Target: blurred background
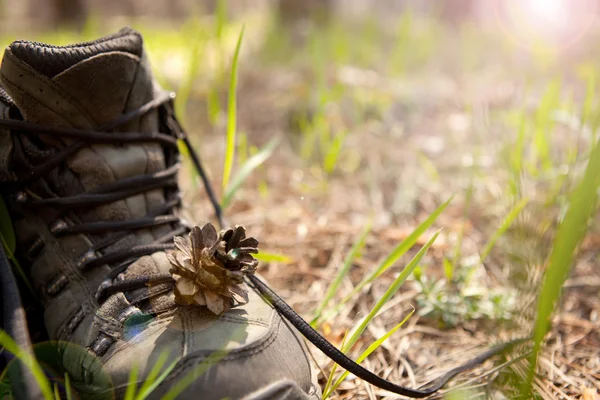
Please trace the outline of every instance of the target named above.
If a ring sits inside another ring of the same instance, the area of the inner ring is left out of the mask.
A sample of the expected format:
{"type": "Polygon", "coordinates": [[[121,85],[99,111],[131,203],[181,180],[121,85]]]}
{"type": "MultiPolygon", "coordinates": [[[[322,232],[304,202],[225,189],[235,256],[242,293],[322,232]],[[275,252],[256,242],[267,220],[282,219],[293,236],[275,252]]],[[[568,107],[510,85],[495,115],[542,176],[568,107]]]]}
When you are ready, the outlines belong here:
{"type": "MultiPolygon", "coordinates": [[[[442,231],[401,291],[385,306],[349,354],[354,357],[413,311],[407,323],[362,364],[393,381],[417,387],[495,342],[530,333],[537,314],[537,294],[553,248],[556,230],[568,213],[571,196],[580,183],[598,137],[600,106],[598,87],[600,55],[599,0],[213,0],[0,0],[0,45],[24,38],[60,45],[94,39],[128,25],[142,32],[156,77],[163,87],[177,92],[177,113],[199,150],[222,199],[230,221],[245,225],[263,246],[262,273],[280,293],[338,347],[346,332],[376,304],[403,267],[438,229],[442,231]],[[239,63],[236,152],[232,184],[222,184],[232,58],[243,26],[244,32],[239,63]],[[382,264],[388,271],[348,298],[356,284],[382,264]],[[328,305],[320,302],[342,265],[348,266],[328,305]],[[405,241],[415,242],[401,254],[394,249],[405,241]],[[333,305],[345,306],[326,318],[333,305]]],[[[600,388],[600,224],[597,204],[585,235],[563,287],[562,298],[528,398],[597,399],[600,388]]],[[[515,398],[521,394],[528,361],[506,356],[504,368],[489,373],[492,363],[461,377],[456,383],[472,398],[515,398]]],[[[213,215],[196,176],[188,172],[181,178],[191,213],[200,223],[213,215]]],[[[350,376],[331,394],[332,398],[395,398],[350,376]]],[[[324,387],[333,364],[315,353],[324,387]]]]}

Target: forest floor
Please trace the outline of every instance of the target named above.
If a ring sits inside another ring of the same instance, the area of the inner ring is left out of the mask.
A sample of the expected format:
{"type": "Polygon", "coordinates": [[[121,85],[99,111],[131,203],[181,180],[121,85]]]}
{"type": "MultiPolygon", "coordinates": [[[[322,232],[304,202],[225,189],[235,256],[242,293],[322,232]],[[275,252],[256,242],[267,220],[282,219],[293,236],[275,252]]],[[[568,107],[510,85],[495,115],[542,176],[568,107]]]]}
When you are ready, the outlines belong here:
{"type": "MultiPolygon", "coordinates": [[[[291,49],[273,40],[280,32],[271,33],[241,61],[238,91],[238,131],[244,136],[237,155],[245,159],[275,136],[282,139],[275,153],[246,180],[226,212],[230,223],[244,224],[252,235],[260,239],[262,250],[283,257],[261,265],[260,274],[309,321],[365,225],[373,223],[366,242],[327,309],[337,304],[401,242],[452,195],[452,201],[411,250],[382,275],[351,298],[339,314],[320,323],[320,331],[337,346],[341,346],[345,333],[370,311],[414,254],[438,229],[442,231],[413,275],[384,307],[349,353],[353,358],[414,311],[407,323],[361,364],[392,382],[416,388],[499,342],[531,334],[537,313],[537,294],[547,266],[555,232],[588,159],[596,129],[597,100],[592,76],[596,74],[589,46],[582,44],[569,49],[566,63],[560,51],[540,56],[496,33],[478,35],[475,27],[437,33],[432,40],[414,22],[409,32],[364,33],[342,39],[340,31],[324,31],[334,37],[319,45],[318,33],[311,33],[291,49]]],[[[600,389],[600,217],[595,216],[579,249],[540,356],[532,390],[543,399],[598,399],[600,389]]],[[[527,371],[527,346],[509,355],[496,358],[459,377],[435,398],[442,398],[448,390],[461,387],[459,398],[516,398],[527,371]]],[[[195,139],[216,183],[221,181],[225,124],[192,111],[210,108],[202,91],[190,101],[187,124],[191,132],[201,132],[195,139]]],[[[335,399],[396,398],[351,376],[338,387],[335,399]]],[[[191,190],[193,213],[206,219],[210,209],[204,195],[191,190]]],[[[316,350],[312,351],[324,386],[334,364],[316,350]]],[[[227,91],[223,89],[220,103],[225,104],[227,91]]]]}

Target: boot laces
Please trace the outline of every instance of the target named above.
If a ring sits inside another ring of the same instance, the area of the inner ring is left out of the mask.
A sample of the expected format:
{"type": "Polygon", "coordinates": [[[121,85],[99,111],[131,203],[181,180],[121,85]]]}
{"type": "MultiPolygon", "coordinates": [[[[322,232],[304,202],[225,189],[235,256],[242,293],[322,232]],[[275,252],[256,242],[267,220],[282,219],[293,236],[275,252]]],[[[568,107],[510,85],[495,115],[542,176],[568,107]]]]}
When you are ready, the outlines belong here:
{"type": "Polygon", "coordinates": [[[60,220],[49,229],[56,236],[83,234],[106,234],[103,239],[96,242],[80,259],[77,265],[80,270],[84,271],[103,265],[109,265],[113,268],[97,289],[96,297],[100,304],[112,294],[135,289],[151,283],[172,282],[169,275],[151,275],[114,280],[140,257],[174,248],[173,237],[190,231],[190,227],[174,213],[181,204],[177,182],[177,174],[181,166],[177,142],[181,141],[193,158],[221,224],[222,216],[217,200],[196,154],[173,112],[174,93],[163,92],[153,100],[131,111],[124,113],[115,120],[95,130],[87,130],[38,124],[16,119],[1,119],[0,125],[18,134],[23,133],[36,136],[43,135],[71,139],[72,143],[47,155],[33,165],[26,159],[31,150],[25,149],[15,140],[15,155],[26,171],[18,175],[14,181],[8,183],[7,192],[15,193],[16,208],[29,209],[48,207],[66,214],[70,210],[102,206],[156,189],[164,190],[166,201],[150,213],[142,217],[124,220],[84,222],[75,224],[67,224],[60,220]],[[128,144],[133,143],[159,143],[164,151],[166,168],[150,174],[132,176],[71,196],[58,196],[44,185],[37,185],[35,193],[28,187],[65,162],[77,152],[88,146],[96,144],[128,144]],[[170,226],[168,233],[150,243],[117,250],[109,250],[99,253],[136,230],[165,226],[170,226]],[[158,109],[162,128],[169,133],[153,132],[119,132],[118,136],[112,130],[144,115],[158,109]]]}

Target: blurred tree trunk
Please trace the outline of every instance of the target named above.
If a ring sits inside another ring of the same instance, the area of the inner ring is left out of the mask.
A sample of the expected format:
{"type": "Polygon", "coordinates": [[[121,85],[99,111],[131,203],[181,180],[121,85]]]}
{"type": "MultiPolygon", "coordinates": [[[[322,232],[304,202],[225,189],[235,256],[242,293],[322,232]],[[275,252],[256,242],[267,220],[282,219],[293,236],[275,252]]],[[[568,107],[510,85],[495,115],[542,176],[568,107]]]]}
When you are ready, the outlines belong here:
{"type": "Polygon", "coordinates": [[[84,0],[52,0],[53,20],[54,26],[71,26],[79,29],[82,28],[85,22],[86,12],[84,0]]]}
{"type": "Polygon", "coordinates": [[[330,20],[332,12],[332,0],[278,0],[277,5],[277,12],[280,19],[286,26],[296,26],[307,21],[312,21],[320,25],[326,24],[330,20]]]}
{"type": "Polygon", "coordinates": [[[470,18],[474,14],[475,4],[473,0],[444,0],[443,3],[441,15],[442,20],[450,24],[459,24],[470,18]]]}

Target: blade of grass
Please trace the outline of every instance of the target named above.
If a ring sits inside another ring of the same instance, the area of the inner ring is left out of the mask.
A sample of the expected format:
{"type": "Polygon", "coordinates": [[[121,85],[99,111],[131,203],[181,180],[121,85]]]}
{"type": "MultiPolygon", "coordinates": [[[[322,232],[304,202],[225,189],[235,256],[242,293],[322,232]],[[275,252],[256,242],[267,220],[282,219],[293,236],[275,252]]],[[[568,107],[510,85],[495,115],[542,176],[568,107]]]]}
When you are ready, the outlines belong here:
{"type": "MultiPolygon", "coordinates": [[[[148,376],[152,375],[152,379],[149,378],[145,381],[136,398],[136,400],[144,400],[162,383],[175,367],[179,361],[177,358],[172,363],[168,365],[166,369],[157,377],[156,376],[160,370],[160,367],[156,369],[156,363],[151,372],[148,376]],[[153,374],[154,370],[157,373],[153,374]]],[[[162,363],[163,365],[166,360],[166,352],[162,363]]]]}
{"type": "Polygon", "coordinates": [[[346,352],[353,346],[363,333],[368,325],[378,313],[385,304],[390,300],[403,284],[420,262],[439,235],[440,231],[437,231],[418,252],[388,288],[382,297],[377,302],[373,308],[357,327],[353,329],[350,337],[342,351],[346,352]]]}
{"type": "MultiPolygon", "coordinates": [[[[415,310],[413,309],[403,320],[382,336],[371,344],[366,350],[362,352],[358,358],[356,359],[356,363],[360,363],[366,359],[369,355],[383,344],[386,340],[406,323],[410,317],[414,314],[415,310]]],[[[349,374],[346,370],[336,381],[331,387],[329,391],[324,390],[325,395],[323,397],[325,399],[334,392],[339,385],[344,381],[349,374]]]]}
{"type": "Polygon", "coordinates": [[[137,386],[137,382],[138,368],[139,368],[138,363],[134,362],[130,371],[128,385],[124,396],[124,400],[134,400],[137,386]]]}
{"type": "Polygon", "coordinates": [[[529,198],[524,198],[517,202],[509,212],[498,229],[494,233],[490,239],[485,246],[481,254],[480,259],[482,263],[483,263],[500,237],[505,234],[508,229],[529,201],[529,198]]]}
{"type": "MultiPolygon", "coordinates": [[[[160,382],[156,383],[157,377],[159,374],[168,357],[169,354],[167,350],[161,352],[155,362],[150,371],[144,380],[144,382],[135,398],[137,400],[141,400],[145,399],[160,382]]],[[[173,364],[173,365],[177,362],[174,362],[173,364]]]]}
{"type": "Polygon", "coordinates": [[[417,156],[417,160],[420,166],[427,174],[430,180],[434,182],[440,182],[440,175],[434,163],[423,151],[419,150],[416,154],[417,156]]]}
{"type": "Polygon", "coordinates": [[[453,197],[451,197],[437,209],[422,223],[403,241],[391,252],[381,264],[377,270],[366,279],[367,283],[369,283],[383,274],[388,269],[397,262],[398,259],[403,255],[415,244],[418,239],[433,223],[441,213],[453,199],[453,197]]]}
{"type": "Polygon", "coordinates": [[[223,176],[223,190],[227,189],[233,164],[235,149],[236,119],[237,121],[236,101],[237,75],[239,58],[239,54],[244,33],[244,27],[242,27],[238,39],[232,63],[228,102],[227,128],[226,139],[226,146],[223,176]]]}
{"type": "Polygon", "coordinates": [[[462,249],[462,245],[465,231],[465,228],[469,218],[469,213],[471,209],[471,203],[473,195],[474,186],[475,178],[475,172],[473,169],[471,172],[469,184],[466,191],[465,195],[465,199],[462,218],[462,223],[459,230],[456,241],[453,258],[452,264],[455,266],[459,266],[461,262],[462,249]]]}
{"type": "Polygon", "coordinates": [[[317,308],[311,324],[313,328],[317,325],[323,310],[328,303],[337,291],[342,281],[349,271],[355,258],[356,258],[364,246],[366,241],[367,236],[371,230],[372,224],[372,217],[371,217],[364,228],[350,251],[347,255],[343,263],[340,267],[333,281],[329,287],[323,299],[317,308]]]}
{"type": "Polygon", "coordinates": [[[248,139],[246,131],[240,131],[237,136],[238,138],[237,151],[239,163],[242,165],[246,163],[246,162],[250,156],[250,147],[248,143],[248,139]]]}
{"type": "Polygon", "coordinates": [[[527,113],[523,111],[520,118],[519,127],[517,133],[517,139],[510,153],[511,155],[510,164],[512,175],[512,187],[511,189],[513,196],[517,196],[520,190],[519,184],[521,179],[521,175],[523,170],[523,160],[525,157],[525,144],[527,125],[527,113]]]}
{"type": "Polygon", "coordinates": [[[171,388],[160,400],[174,400],[190,385],[199,377],[206,373],[211,366],[219,362],[219,360],[228,354],[228,352],[218,350],[207,356],[203,361],[174,384],[171,388]]]}
{"type": "Polygon", "coordinates": [[[72,388],[70,380],[70,375],[67,373],[65,373],[65,388],[67,400],[72,400],[73,397],[72,392],[72,388]]]}
{"type": "Polygon", "coordinates": [[[170,390],[160,399],[165,400],[174,400],[191,384],[210,369],[214,365],[218,363],[222,358],[230,354],[227,348],[228,344],[232,342],[237,343],[244,340],[247,336],[247,332],[244,325],[239,325],[223,333],[226,335],[220,338],[223,344],[223,347],[214,351],[206,356],[201,362],[176,382],[171,385],[170,390]]]}
{"type": "Polygon", "coordinates": [[[251,157],[241,166],[239,171],[231,182],[226,188],[221,204],[222,208],[225,209],[230,203],[238,189],[253,171],[268,159],[272,155],[280,141],[278,137],[272,139],[255,154],[251,157]]]}
{"type": "Polygon", "coordinates": [[[338,314],[348,301],[354,297],[365,286],[380,276],[393,265],[415,244],[418,239],[435,221],[438,217],[450,203],[454,196],[451,196],[447,201],[440,206],[424,221],[404,240],[388,255],[374,271],[363,279],[332,311],[323,318],[323,322],[338,314]]]}
{"type": "MultiPolygon", "coordinates": [[[[330,391],[329,389],[332,385],[335,372],[337,371],[338,365],[337,363],[334,363],[331,370],[324,388],[323,393],[329,393],[330,391]]],[[[346,330],[344,334],[341,346],[343,348],[348,337],[348,330],[346,330]]],[[[328,396],[324,395],[322,400],[326,400],[328,396]]]]}
{"type": "Polygon", "coordinates": [[[29,280],[23,270],[15,256],[14,253],[16,249],[16,239],[9,212],[2,197],[0,195],[0,241],[4,248],[9,259],[12,263],[33,297],[37,298],[29,280]]]}
{"type": "Polygon", "coordinates": [[[0,347],[2,347],[8,352],[12,354],[22,362],[31,372],[39,386],[43,396],[47,400],[53,399],[53,393],[50,384],[37,360],[30,354],[20,348],[16,343],[7,333],[0,329],[0,347]]]}
{"type": "MultiPolygon", "coordinates": [[[[550,156],[550,144],[549,137],[554,125],[553,121],[551,117],[554,110],[559,104],[561,92],[561,81],[555,78],[550,84],[540,102],[540,105],[536,113],[535,126],[536,126],[533,144],[536,151],[536,160],[541,162],[542,171],[546,171],[552,167],[552,162],[550,156]]],[[[536,164],[531,166],[535,168],[534,173],[538,173],[536,164]]]]}
{"type": "Polygon", "coordinates": [[[60,392],[59,391],[58,384],[56,383],[53,384],[53,389],[54,399],[57,400],[61,400],[60,392]]]}
{"type": "Polygon", "coordinates": [[[529,359],[530,367],[521,394],[529,393],[530,391],[537,364],[537,357],[542,345],[543,340],[550,327],[550,319],[557,301],[560,296],[561,288],[569,273],[577,246],[586,234],[589,219],[595,211],[600,183],[600,143],[596,145],[591,154],[583,177],[577,188],[571,194],[568,209],[564,218],[557,231],[546,272],[540,293],[538,304],[537,316],[533,334],[534,344],[532,353],[529,359]]]}
{"type": "Polygon", "coordinates": [[[443,263],[444,274],[448,282],[452,282],[453,278],[454,278],[455,264],[447,258],[445,257],[444,256],[443,263]]]}
{"type": "Polygon", "coordinates": [[[326,152],[323,162],[323,169],[327,174],[331,174],[334,170],[337,164],[338,159],[344,143],[347,133],[343,133],[335,135],[335,136],[329,145],[326,152]]]}
{"type": "Polygon", "coordinates": [[[291,263],[295,260],[294,259],[288,256],[279,254],[264,252],[260,251],[262,252],[256,253],[258,254],[253,255],[256,260],[263,262],[275,262],[287,264],[291,263]]]}
{"type": "Polygon", "coordinates": [[[215,31],[215,35],[218,40],[222,40],[223,32],[224,28],[227,22],[227,0],[218,0],[216,6],[215,14],[216,18],[215,31]]]}

